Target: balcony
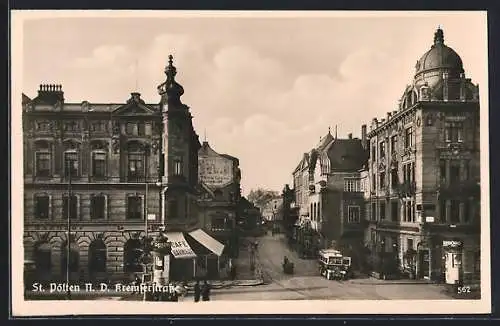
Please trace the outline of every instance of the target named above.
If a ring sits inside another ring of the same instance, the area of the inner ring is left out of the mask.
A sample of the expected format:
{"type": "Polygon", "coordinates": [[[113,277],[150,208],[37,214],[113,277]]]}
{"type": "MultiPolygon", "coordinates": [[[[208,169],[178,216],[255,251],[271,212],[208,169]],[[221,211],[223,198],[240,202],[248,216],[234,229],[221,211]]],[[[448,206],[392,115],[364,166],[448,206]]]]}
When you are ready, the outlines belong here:
{"type": "Polygon", "coordinates": [[[413,181],[405,181],[407,182],[399,183],[395,188],[396,192],[400,198],[407,197],[411,197],[415,195],[416,189],[416,183],[413,181]]]}

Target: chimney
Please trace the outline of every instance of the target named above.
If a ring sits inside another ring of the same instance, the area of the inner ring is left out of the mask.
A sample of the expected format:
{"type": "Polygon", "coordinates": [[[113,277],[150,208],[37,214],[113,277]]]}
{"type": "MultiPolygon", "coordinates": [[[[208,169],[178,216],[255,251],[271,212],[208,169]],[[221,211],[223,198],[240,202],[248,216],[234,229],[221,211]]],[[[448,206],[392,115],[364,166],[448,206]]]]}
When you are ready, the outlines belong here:
{"type": "Polygon", "coordinates": [[[391,112],[387,112],[387,120],[388,122],[391,118],[392,114],[391,112]]]}
{"type": "Polygon", "coordinates": [[[367,149],[367,125],[365,124],[364,123],[361,127],[361,140],[363,148],[367,149]]]}
{"type": "Polygon", "coordinates": [[[39,86],[38,97],[42,98],[48,102],[51,103],[55,103],[59,101],[64,101],[63,97],[64,93],[62,89],[62,85],[58,84],[42,84],[39,86]]]}
{"type": "Polygon", "coordinates": [[[352,139],[352,135],[353,137],[352,133],[349,133],[348,135],[348,139],[352,139]]]}

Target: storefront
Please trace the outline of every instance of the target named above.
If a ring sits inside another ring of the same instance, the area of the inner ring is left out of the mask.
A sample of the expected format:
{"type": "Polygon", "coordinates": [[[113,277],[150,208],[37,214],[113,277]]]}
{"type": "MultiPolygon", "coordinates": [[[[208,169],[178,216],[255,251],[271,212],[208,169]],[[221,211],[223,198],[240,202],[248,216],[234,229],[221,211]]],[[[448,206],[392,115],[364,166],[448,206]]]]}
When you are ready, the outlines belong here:
{"type": "Polygon", "coordinates": [[[171,257],[169,269],[169,279],[173,281],[179,281],[190,280],[194,278],[196,265],[196,255],[186,240],[182,232],[173,232],[171,233],[167,233],[167,237],[171,245],[171,257]]]}
{"type": "Polygon", "coordinates": [[[224,253],[225,245],[214,238],[201,229],[198,229],[189,233],[189,236],[202,246],[206,250],[197,250],[198,254],[198,265],[204,271],[198,271],[195,275],[210,279],[218,279],[221,275],[221,271],[225,271],[227,264],[226,256],[224,253]]]}

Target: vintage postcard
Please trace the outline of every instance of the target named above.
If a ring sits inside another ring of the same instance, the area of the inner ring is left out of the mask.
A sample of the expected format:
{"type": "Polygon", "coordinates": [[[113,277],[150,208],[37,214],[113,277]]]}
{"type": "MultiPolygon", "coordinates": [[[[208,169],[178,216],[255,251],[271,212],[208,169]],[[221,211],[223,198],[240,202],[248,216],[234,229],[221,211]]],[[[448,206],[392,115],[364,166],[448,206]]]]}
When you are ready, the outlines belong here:
{"type": "Polygon", "coordinates": [[[11,11],[12,208],[11,225],[12,309],[14,316],[48,316],[98,314],[439,314],[484,313],[491,312],[489,213],[487,12],[367,12],[363,11],[287,12],[47,11],[11,11]]]}

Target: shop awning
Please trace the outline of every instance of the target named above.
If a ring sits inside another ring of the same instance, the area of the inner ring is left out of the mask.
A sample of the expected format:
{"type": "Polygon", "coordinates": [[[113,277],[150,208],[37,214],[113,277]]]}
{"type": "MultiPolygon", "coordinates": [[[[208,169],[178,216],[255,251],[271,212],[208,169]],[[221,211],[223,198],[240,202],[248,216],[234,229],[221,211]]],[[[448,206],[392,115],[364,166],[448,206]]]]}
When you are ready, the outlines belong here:
{"type": "Polygon", "coordinates": [[[171,250],[172,254],[175,258],[184,259],[195,258],[196,255],[184,237],[183,233],[179,232],[170,232],[172,233],[167,233],[167,237],[171,244],[171,250]]]}
{"type": "Polygon", "coordinates": [[[190,232],[189,235],[197,241],[216,255],[221,256],[224,249],[224,245],[209,235],[201,229],[197,229],[197,230],[190,232]]]}

